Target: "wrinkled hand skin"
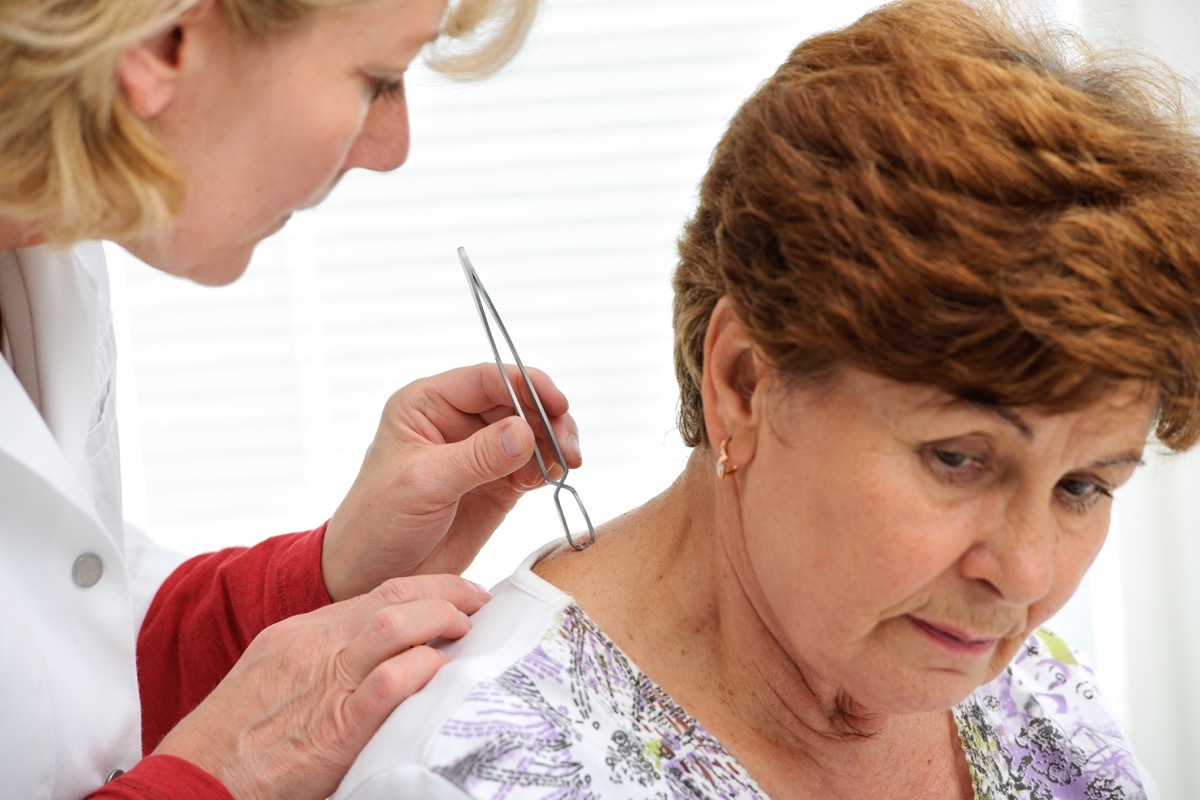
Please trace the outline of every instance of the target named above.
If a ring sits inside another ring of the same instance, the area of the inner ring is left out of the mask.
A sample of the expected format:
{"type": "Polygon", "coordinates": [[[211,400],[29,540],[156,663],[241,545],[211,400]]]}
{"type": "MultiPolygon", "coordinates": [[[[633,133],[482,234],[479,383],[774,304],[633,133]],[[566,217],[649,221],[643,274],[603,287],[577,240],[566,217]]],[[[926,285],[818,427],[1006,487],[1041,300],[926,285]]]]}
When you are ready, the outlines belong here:
{"type": "MultiPolygon", "coordinates": [[[[323,578],[334,601],[365,593],[389,578],[417,574],[462,573],[523,493],[544,484],[532,453],[538,447],[553,477],[562,474],[549,439],[515,365],[507,369],[533,427],[517,417],[497,366],[487,363],[450,371],[411,383],[390,397],[357,479],[327,525],[322,560],[323,578]]],[[[569,468],[581,465],[576,424],[568,414],[568,401],[543,372],[528,370],[569,468]]]]}
{"type": "Polygon", "coordinates": [[[173,755],[192,762],[220,780],[238,800],[326,798],[332,793],[363,746],[398,703],[420,689],[444,663],[444,656],[424,643],[436,638],[457,639],[469,631],[469,618],[487,599],[486,591],[456,576],[435,575],[387,581],[371,593],[280,622],[261,632],[221,684],[163,740],[156,753],[173,755]]]}

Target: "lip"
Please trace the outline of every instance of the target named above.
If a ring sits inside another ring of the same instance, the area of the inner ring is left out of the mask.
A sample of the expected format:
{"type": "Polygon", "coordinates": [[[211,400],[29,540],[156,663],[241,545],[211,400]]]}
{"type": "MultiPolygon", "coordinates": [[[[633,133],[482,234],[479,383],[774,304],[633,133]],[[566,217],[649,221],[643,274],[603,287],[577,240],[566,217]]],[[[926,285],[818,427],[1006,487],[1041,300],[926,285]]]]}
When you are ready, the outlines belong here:
{"type": "Polygon", "coordinates": [[[913,624],[924,636],[952,654],[963,657],[974,658],[989,655],[1000,638],[996,637],[977,638],[963,631],[945,625],[937,624],[915,617],[909,617],[913,624]]]}

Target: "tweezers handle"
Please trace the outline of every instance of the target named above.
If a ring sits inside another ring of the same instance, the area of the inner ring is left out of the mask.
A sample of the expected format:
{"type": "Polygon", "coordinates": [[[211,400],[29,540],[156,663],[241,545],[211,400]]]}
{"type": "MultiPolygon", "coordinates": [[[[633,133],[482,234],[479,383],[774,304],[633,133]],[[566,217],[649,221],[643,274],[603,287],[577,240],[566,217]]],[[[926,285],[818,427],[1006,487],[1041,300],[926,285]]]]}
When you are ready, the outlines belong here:
{"type": "Polygon", "coordinates": [[[457,253],[469,286],[474,303],[505,386],[519,416],[529,425],[528,419],[506,369],[487,317],[490,314],[516,364],[528,391],[532,398],[563,472],[559,479],[555,480],[550,477],[539,449],[535,446],[534,455],[545,482],[556,486],[554,494],[554,502],[568,542],[575,550],[582,550],[594,543],[595,539],[594,527],[577,491],[565,482],[569,470],[564,456],[555,436],[545,409],[509,334],[469,258],[464,247],[459,247],[457,253]],[[560,494],[564,489],[571,494],[587,526],[588,536],[586,543],[579,543],[573,535],[561,502],[560,494]]]}

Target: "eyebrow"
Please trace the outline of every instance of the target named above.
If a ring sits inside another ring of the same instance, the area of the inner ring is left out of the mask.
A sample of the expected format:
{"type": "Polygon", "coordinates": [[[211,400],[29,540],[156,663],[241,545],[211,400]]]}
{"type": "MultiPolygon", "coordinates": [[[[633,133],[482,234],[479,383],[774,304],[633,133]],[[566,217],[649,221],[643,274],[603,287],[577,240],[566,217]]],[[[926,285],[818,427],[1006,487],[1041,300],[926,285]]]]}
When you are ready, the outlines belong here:
{"type": "Polygon", "coordinates": [[[1118,467],[1132,465],[1136,468],[1144,465],[1143,450],[1131,450],[1108,458],[1100,459],[1089,466],[1098,468],[1111,467],[1118,467]]]}
{"type": "Polygon", "coordinates": [[[1032,441],[1034,437],[1033,432],[1028,423],[1017,414],[1013,409],[970,400],[962,399],[957,402],[967,407],[997,416],[1011,425],[1026,439],[1032,441]]]}
{"type": "MultiPolygon", "coordinates": [[[[1014,409],[968,400],[960,400],[963,405],[996,416],[1007,422],[1020,432],[1023,437],[1030,441],[1034,438],[1032,430],[1024,419],[1014,409]]],[[[1144,449],[1132,449],[1107,458],[1100,459],[1092,463],[1089,468],[1121,467],[1131,465],[1138,467],[1144,466],[1144,449]]]]}

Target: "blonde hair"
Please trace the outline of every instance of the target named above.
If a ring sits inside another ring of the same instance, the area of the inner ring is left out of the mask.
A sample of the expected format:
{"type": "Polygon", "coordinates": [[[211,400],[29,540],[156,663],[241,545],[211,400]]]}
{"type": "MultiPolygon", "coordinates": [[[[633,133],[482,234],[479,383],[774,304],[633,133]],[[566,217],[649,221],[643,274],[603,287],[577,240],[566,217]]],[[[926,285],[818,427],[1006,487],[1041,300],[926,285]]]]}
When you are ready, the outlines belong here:
{"type": "MultiPolygon", "coordinates": [[[[170,225],[181,206],[185,179],[148,126],[127,106],[117,76],[117,64],[128,47],[170,27],[200,0],[0,0],[0,207],[0,216],[36,223],[48,242],[62,245],[89,238],[119,239],[170,225]]],[[[452,78],[468,80],[486,76],[511,59],[523,42],[535,16],[538,0],[452,0],[443,21],[441,34],[426,57],[432,68],[452,78]]],[[[233,33],[250,42],[259,42],[314,20],[322,11],[364,2],[360,0],[216,0],[233,33]]]]}

